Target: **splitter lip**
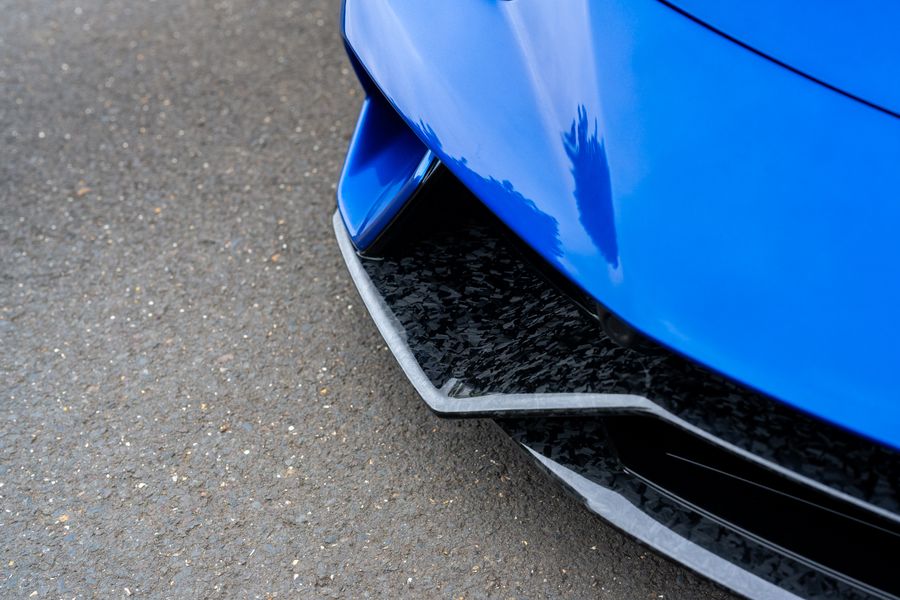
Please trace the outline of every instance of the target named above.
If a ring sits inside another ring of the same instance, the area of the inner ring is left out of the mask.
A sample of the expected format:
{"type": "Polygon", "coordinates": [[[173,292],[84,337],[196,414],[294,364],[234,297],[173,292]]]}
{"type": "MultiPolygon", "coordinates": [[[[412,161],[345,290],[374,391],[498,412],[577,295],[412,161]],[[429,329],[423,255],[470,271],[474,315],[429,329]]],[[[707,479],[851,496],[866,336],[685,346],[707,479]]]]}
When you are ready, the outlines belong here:
{"type": "MultiPolygon", "coordinates": [[[[353,281],[377,328],[406,376],[429,408],[440,416],[463,417],[491,417],[528,414],[607,413],[638,412],[669,419],[706,438],[704,433],[663,410],[644,397],[633,395],[609,394],[493,394],[462,399],[452,397],[432,384],[412,353],[401,325],[377,290],[361,263],[361,259],[348,234],[340,213],[335,211],[332,221],[340,251],[353,281]]],[[[797,596],[741,568],[671,531],[616,492],[608,489],[521,444],[522,448],[537,461],[546,472],[560,480],[594,512],[621,530],[701,574],[735,591],[752,598],[772,598],[780,600],[796,600],[797,596]]],[[[735,447],[734,451],[753,457],[735,447]]]]}
{"type": "Polygon", "coordinates": [[[800,597],[737,566],[670,530],[638,508],[618,493],[602,486],[524,445],[526,452],[548,473],[557,478],[591,510],[619,529],[659,552],[683,564],[689,568],[728,588],[749,598],[780,600],[796,600],[800,597]]]}
{"type": "Polygon", "coordinates": [[[487,394],[460,398],[449,395],[450,382],[441,388],[434,386],[416,359],[409,345],[403,328],[363,267],[359,253],[353,245],[339,212],[335,212],[332,221],[339,248],[355,286],[377,328],[406,376],[428,407],[441,417],[494,417],[536,415],[548,416],[577,414],[595,415],[639,414],[660,419],[723,449],[792,480],[900,523],[900,516],[804,476],[717,437],[672,413],[644,396],[632,394],[577,393],[487,394]]]}

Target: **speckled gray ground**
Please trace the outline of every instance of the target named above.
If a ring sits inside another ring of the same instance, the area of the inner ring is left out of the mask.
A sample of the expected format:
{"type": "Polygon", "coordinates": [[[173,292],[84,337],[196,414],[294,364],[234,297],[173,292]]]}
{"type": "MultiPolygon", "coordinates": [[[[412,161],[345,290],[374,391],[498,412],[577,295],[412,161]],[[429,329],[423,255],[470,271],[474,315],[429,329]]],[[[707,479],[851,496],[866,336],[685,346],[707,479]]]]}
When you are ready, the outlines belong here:
{"type": "Polygon", "coordinates": [[[334,182],[361,97],[339,44],[336,2],[183,1],[0,0],[0,374],[0,597],[481,597],[720,598],[728,595],[614,532],[548,481],[491,422],[444,422],[428,413],[394,364],[351,286],[331,234],[334,182]]]}

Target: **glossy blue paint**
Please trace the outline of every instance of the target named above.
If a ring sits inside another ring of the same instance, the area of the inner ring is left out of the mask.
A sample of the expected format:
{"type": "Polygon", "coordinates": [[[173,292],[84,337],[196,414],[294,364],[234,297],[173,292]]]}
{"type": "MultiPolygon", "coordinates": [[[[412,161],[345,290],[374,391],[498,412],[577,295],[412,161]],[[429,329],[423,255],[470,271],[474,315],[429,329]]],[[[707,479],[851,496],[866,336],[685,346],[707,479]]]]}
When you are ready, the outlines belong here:
{"type": "Polygon", "coordinates": [[[350,145],[337,192],[339,208],[354,244],[361,250],[368,248],[381,231],[396,215],[425,177],[434,160],[433,154],[422,143],[391,107],[376,94],[371,94],[364,102],[350,145]]]}
{"type": "Polygon", "coordinates": [[[728,40],[654,0],[569,0],[565,2],[473,0],[346,0],[345,37],[365,70],[422,141],[494,212],[553,265],[613,311],[650,336],[696,360],[797,407],[877,439],[900,447],[900,403],[893,384],[900,333],[900,282],[897,278],[900,238],[900,121],[800,76],[728,40]]]}
{"type": "Polygon", "coordinates": [[[765,54],[785,63],[802,72],[900,115],[900,36],[897,32],[900,25],[900,4],[894,0],[867,0],[863,2],[849,2],[837,0],[755,0],[751,2],[732,0],[668,0],[673,5],[705,23],[765,54]]]}

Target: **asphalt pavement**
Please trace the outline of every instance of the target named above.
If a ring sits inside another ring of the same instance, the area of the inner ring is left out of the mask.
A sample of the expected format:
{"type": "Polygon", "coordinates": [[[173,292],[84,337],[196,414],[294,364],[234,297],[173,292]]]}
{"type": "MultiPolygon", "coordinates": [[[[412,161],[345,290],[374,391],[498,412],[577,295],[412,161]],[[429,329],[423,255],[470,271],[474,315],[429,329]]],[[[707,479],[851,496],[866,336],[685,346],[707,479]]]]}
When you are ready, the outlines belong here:
{"type": "Polygon", "coordinates": [[[428,412],[391,358],[346,274],[330,227],[336,179],[362,96],[344,55],[338,31],[338,1],[261,2],[252,0],[0,0],[0,516],[0,596],[7,598],[201,598],[368,597],[509,598],[724,598],[730,595],[623,536],[591,514],[547,477],[490,421],[442,421],[428,412]]]}

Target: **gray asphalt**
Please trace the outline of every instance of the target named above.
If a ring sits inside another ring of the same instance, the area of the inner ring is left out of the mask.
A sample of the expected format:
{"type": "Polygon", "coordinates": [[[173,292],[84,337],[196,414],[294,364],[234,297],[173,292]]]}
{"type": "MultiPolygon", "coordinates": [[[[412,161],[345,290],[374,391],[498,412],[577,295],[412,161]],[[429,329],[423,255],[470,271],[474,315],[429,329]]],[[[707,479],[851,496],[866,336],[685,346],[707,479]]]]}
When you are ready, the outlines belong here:
{"type": "Polygon", "coordinates": [[[330,222],[336,178],[362,97],[339,43],[336,1],[152,0],[0,0],[0,374],[0,597],[168,597],[723,598],[729,595],[614,531],[550,481],[489,421],[442,421],[428,412],[395,365],[351,285],[332,237],[330,222]]]}

